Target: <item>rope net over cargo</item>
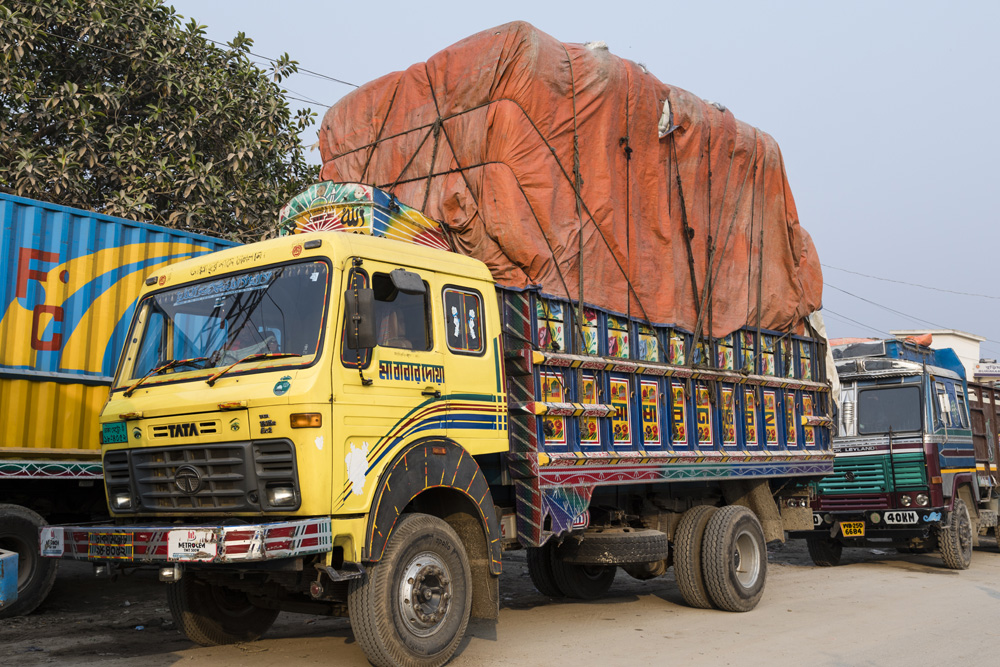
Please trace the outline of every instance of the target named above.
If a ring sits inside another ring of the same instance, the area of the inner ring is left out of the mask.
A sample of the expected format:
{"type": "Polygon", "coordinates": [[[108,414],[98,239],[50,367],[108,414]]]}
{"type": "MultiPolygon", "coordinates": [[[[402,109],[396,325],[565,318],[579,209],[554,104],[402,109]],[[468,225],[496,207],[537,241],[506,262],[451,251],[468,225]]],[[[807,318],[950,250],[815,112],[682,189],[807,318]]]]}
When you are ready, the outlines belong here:
{"type": "Polygon", "coordinates": [[[476,34],[405,70],[384,76],[347,95],[327,112],[320,129],[323,180],[371,183],[444,225],[446,240],[455,251],[485,261],[499,284],[519,288],[537,285],[548,295],[586,303],[658,325],[671,325],[719,339],[744,326],[801,333],[810,314],[821,306],[822,277],[818,257],[808,233],[800,226],[778,146],[770,136],[738,120],[727,109],[660,82],[642,66],[612,55],[603,44],[564,44],[520,21],[476,34]]]}

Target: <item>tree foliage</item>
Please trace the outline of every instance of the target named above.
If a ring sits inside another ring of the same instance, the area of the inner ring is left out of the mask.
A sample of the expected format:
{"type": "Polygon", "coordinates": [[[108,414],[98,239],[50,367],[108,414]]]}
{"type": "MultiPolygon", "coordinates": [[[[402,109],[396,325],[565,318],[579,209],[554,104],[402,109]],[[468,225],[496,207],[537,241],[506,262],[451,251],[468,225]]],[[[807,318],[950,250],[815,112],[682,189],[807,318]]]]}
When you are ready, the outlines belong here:
{"type": "Polygon", "coordinates": [[[251,39],[240,33],[222,49],[205,38],[204,27],[192,21],[182,25],[180,16],[157,0],[0,0],[0,190],[113,215],[242,240],[256,240],[274,227],[281,204],[315,180],[317,168],[307,165],[298,134],[313,123],[315,114],[306,110],[292,113],[278,84],[298,67],[285,53],[265,73],[250,58],[251,39]]]}

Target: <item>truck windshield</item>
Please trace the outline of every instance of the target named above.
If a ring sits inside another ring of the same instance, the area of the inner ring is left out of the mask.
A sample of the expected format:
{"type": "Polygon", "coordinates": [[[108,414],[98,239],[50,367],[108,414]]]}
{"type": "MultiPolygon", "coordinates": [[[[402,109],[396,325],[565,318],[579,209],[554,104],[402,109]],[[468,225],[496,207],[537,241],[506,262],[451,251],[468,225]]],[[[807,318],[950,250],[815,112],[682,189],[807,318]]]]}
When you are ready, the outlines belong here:
{"type": "Polygon", "coordinates": [[[129,344],[116,388],[148,376],[168,375],[212,368],[224,368],[243,359],[279,359],[290,365],[308,365],[319,351],[328,296],[328,268],[324,262],[305,262],[236,273],[155,293],[143,299],[137,310],[135,332],[129,344]]]}
{"type": "Polygon", "coordinates": [[[876,434],[921,431],[921,412],[920,389],[914,385],[907,387],[876,388],[859,391],[858,408],[857,407],[859,434],[876,434]]]}

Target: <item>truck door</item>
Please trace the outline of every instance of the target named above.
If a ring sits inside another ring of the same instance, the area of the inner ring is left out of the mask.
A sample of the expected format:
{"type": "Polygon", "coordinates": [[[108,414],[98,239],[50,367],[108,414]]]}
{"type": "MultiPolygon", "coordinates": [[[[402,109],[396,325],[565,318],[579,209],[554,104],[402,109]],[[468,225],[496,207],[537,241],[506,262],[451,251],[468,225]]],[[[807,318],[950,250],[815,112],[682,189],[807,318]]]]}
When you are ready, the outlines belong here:
{"type": "Polygon", "coordinates": [[[382,462],[387,462],[402,445],[417,438],[446,433],[447,411],[443,397],[447,395],[442,347],[434,335],[432,302],[436,291],[427,281],[435,281],[434,275],[368,259],[349,272],[344,289],[353,289],[353,280],[374,291],[376,347],[358,352],[348,348],[342,337],[340,367],[342,395],[336,399],[343,438],[338,440],[343,448],[340,460],[345,462],[343,487],[335,486],[334,511],[349,511],[353,507],[363,508],[375,485],[373,474],[382,462]]]}

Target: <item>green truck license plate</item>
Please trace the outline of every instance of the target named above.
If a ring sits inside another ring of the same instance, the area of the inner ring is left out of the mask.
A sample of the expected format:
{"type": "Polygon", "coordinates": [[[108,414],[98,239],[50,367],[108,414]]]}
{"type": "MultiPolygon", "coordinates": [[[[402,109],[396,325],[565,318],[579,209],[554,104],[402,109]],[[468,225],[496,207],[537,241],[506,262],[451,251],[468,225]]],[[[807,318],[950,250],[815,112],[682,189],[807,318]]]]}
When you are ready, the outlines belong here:
{"type": "Polygon", "coordinates": [[[103,424],[102,429],[102,444],[108,444],[125,443],[128,441],[127,434],[127,426],[126,422],[113,422],[103,424]]]}
{"type": "Polygon", "coordinates": [[[131,559],[133,555],[133,542],[131,533],[91,533],[89,537],[89,559],[131,559]]]}
{"type": "Polygon", "coordinates": [[[865,525],[863,521],[849,521],[847,522],[840,522],[840,526],[843,537],[863,537],[865,533],[865,525]]]}

